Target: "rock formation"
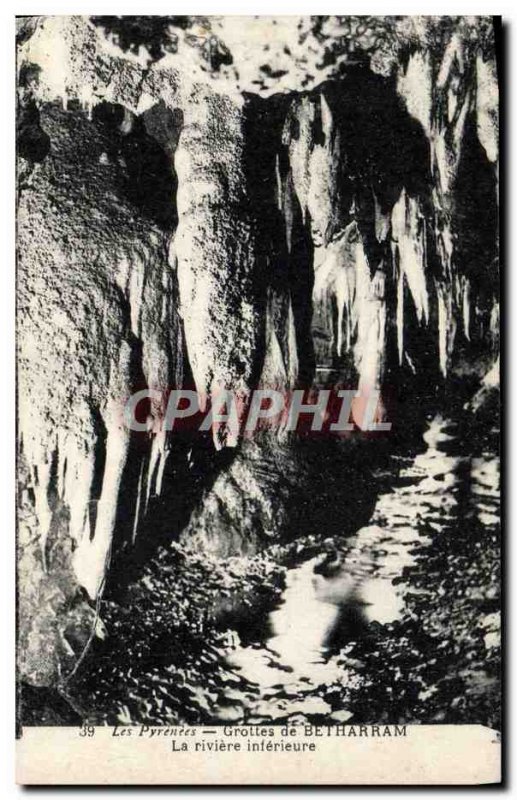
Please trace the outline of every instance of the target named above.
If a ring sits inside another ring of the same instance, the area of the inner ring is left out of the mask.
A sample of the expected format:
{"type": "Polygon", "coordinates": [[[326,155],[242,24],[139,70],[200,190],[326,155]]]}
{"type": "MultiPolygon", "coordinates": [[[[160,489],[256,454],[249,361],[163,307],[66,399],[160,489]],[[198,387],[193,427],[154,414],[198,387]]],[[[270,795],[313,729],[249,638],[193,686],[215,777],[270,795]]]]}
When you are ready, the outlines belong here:
{"type": "Polygon", "coordinates": [[[151,402],[143,415],[149,432],[130,435],[123,418],[124,402],[137,389],[192,385],[206,402],[223,388],[244,396],[257,384],[282,388],[345,385],[368,389],[406,382],[418,387],[422,375],[434,386],[459,374],[472,374],[480,381],[495,360],[498,345],[497,246],[498,132],[494,29],[490,18],[397,17],[231,18],[171,17],[33,17],[20,20],[18,52],[18,239],[19,529],[20,674],[29,683],[52,686],[65,681],[94,634],[103,635],[98,604],[113,562],[161,531],[220,553],[247,552],[292,531],[293,522],[272,488],[275,474],[285,473],[285,494],[311,491],[311,465],[290,472],[290,444],[271,434],[247,444],[224,426],[201,444],[158,429],[163,406],[151,402]]]}

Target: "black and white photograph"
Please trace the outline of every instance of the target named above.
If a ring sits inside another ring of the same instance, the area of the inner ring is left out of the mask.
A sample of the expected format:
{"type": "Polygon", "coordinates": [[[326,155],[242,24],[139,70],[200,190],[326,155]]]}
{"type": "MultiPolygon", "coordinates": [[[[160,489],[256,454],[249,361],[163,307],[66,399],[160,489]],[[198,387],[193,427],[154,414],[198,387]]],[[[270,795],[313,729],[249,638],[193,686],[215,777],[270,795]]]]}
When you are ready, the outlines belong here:
{"type": "Polygon", "coordinates": [[[499,783],[501,755],[501,510],[500,306],[504,278],[500,261],[500,106],[503,34],[500,16],[49,15],[16,17],[16,123],[17,621],[17,767],[20,783],[124,783],[178,783],[196,784],[499,783]],[[76,750],[98,747],[95,763],[75,757],[60,767],[53,755],[63,736],[76,750]],[[159,762],[156,773],[119,760],[139,759],[139,744],[159,762]]]}

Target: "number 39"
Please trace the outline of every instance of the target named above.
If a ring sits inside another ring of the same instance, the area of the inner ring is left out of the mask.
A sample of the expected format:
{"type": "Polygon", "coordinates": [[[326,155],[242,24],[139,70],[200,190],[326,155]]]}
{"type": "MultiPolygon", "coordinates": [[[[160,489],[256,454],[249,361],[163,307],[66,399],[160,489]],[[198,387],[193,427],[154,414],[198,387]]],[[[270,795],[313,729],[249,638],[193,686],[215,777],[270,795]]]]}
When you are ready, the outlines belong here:
{"type": "Polygon", "coordinates": [[[93,737],[95,733],[95,728],[93,725],[89,725],[85,723],[81,726],[79,735],[82,737],[93,737]]]}

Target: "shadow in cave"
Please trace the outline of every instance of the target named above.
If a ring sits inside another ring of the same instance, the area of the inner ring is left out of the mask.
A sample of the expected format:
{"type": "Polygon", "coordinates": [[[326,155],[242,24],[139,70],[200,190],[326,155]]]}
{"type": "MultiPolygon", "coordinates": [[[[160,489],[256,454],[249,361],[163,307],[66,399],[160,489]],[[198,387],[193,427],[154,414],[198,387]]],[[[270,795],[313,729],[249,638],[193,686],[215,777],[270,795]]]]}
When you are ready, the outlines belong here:
{"type": "Polygon", "coordinates": [[[49,135],[41,128],[39,108],[33,95],[33,91],[38,82],[41,68],[34,64],[24,64],[20,70],[18,81],[18,89],[16,115],[16,154],[30,163],[41,163],[49,153],[51,144],[49,135]]]}
{"type": "Polygon", "coordinates": [[[333,117],[335,132],[339,133],[341,151],[337,166],[338,209],[345,218],[336,217],[336,225],[344,227],[347,222],[353,205],[372,274],[387,255],[386,247],[378,240],[376,232],[376,203],[381,214],[389,213],[404,187],[409,196],[417,196],[428,206],[431,191],[430,146],[421,124],[411,116],[396,89],[395,79],[383,77],[372,72],[365,66],[345,67],[341,80],[325,81],[316,92],[325,97],[333,117]]]}
{"type": "Polygon", "coordinates": [[[165,148],[160,136],[163,129],[168,131],[170,144],[176,145],[182,125],[182,115],[178,112],[174,113],[163,105],[152,116],[149,111],[146,118],[132,114],[128,109],[118,104],[103,102],[96,105],[92,112],[92,120],[107,137],[107,157],[125,168],[120,174],[120,190],[139,210],[143,215],[161,227],[164,231],[172,232],[177,224],[176,196],[177,190],[177,179],[170,149],[165,148]],[[148,130],[152,131],[156,135],[150,135],[148,130]]]}
{"type": "Polygon", "coordinates": [[[350,597],[347,602],[339,606],[337,617],[335,621],[326,635],[322,644],[323,649],[327,657],[338,654],[349,642],[361,640],[364,641],[374,639],[370,624],[364,610],[364,606],[359,597],[350,597]]]}
{"type": "Polygon", "coordinates": [[[293,187],[286,144],[283,140],[285,122],[291,101],[290,95],[276,95],[266,100],[254,95],[245,95],[244,160],[250,211],[258,227],[260,252],[265,266],[260,279],[264,282],[259,287],[261,296],[268,299],[272,325],[277,338],[285,366],[290,364],[293,354],[289,352],[289,305],[292,310],[296,339],[296,355],[298,362],[298,382],[300,386],[310,386],[314,377],[315,359],[311,328],[312,318],[312,292],[314,281],[313,257],[314,249],[311,234],[309,213],[304,215],[293,187]]]}
{"type": "Polygon", "coordinates": [[[463,324],[456,343],[453,365],[461,382],[467,383],[473,392],[476,383],[489,369],[495,357],[494,349],[486,346],[491,340],[491,313],[495,303],[500,301],[498,243],[497,166],[489,161],[485,150],[479,139],[475,114],[472,110],[466,120],[453,196],[454,211],[453,218],[453,233],[456,243],[454,259],[458,274],[468,280],[470,288],[464,299],[463,324]],[[466,311],[469,322],[465,325],[466,311]]]}

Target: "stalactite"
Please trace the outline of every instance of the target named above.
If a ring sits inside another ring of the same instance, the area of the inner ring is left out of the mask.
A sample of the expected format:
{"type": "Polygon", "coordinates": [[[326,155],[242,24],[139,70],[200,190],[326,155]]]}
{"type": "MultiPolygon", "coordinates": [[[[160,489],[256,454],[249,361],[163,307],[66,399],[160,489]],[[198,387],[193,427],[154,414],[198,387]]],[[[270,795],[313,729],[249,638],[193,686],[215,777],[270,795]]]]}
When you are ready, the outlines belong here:
{"type": "Polygon", "coordinates": [[[457,323],[454,311],[454,302],[450,286],[443,282],[436,282],[436,287],[438,306],[438,326],[439,348],[439,357],[440,369],[444,377],[448,376],[449,368],[450,358],[454,348],[457,328],[457,323]]]}
{"type": "Polygon", "coordinates": [[[94,477],[95,464],[94,449],[78,442],[71,434],[66,440],[65,456],[66,460],[66,475],[64,492],[62,498],[65,503],[70,509],[70,535],[77,544],[84,540],[89,540],[91,535],[89,505],[92,495],[92,485],[94,477]]]}
{"type": "MultiPolygon", "coordinates": [[[[372,280],[363,247],[358,247],[356,253],[358,311],[358,331],[355,355],[359,378],[358,391],[366,398],[373,389],[379,389],[384,372],[386,353],[386,289],[384,273],[378,273],[372,280]]],[[[354,418],[362,420],[362,414],[357,413],[354,418]]]]}
{"type": "Polygon", "coordinates": [[[51,463],[48,460],[34,465],[32,483],[35,501],[34,505],[40,533],[40,540],[41,556],[44,569],[47,569],[46,547],[52,519],[52,512],[49,503],[48,494],[49,496],[51,463]]]}
{"type": "Polygon", "coordinates": [[[163,425],[159,431],[154,434],[152,438],[149,460],[144,482],[146,487],[145,491],[144,514],[147,510],[149,505],[150,496],[155,495],[160,496],[164,471],[168,453],[167,444],[167,433],[163,425]]]}
{"type": "Polygon", "coordinates": [[[429,298],[426,274],[428,269],[425,260],[425,224],[422,212],[415,198],[409,197],[404,189],[400,198],[392,210],[391,224],[392,238],[396,245],[399,267],[405,277],[414,303],[418,321],[427,323],[429,319],[429,298]]]}
{"type": "MultiPolygon", "coordinates": [[[[184,125],[175,159],[176,170],[179,178],[178,205],[179,221],[170,256],[177,265],[181,311],[190,363],[198,391],[204,400],[222,389],[231,389],[237,394],[247,394],[260,366],[259,346],[264,334],[262,315],[265,299],[260,283],[256,222],[247,209],[243,194],[245,186],[243,140],[243,110],[229,99],[198,88],[185,111],[184,125]],[[211,145],[214,135],[220,144],[215,154],[211,145]],[[229,271],[233,279],[226,279],[229,271]]],[[[215,438],[216,448],[237,443],[232,432],[223,425],[215,438]]]]}
{"type": "Polygon", "coordinates": [[[484,57],[482,53],[478,53],[476,59],[476,117],[478,137],[490,162],[497,163],[499,151],[499,94],[497,76],[497,66],[494,57],[484,57]]]}
{"type": "Polygon", "coordinates": [[[356,254],[358,243],[357,223],[351,222],[342,234],[326,246],[319,249],[316,254],[315,279],[313,298],[323,320],[332,337],[334,353],[339,358],[349,351],[355,337],[358,313],[356,300],[357,268],[358,261],[356,254]],[[337,320],[334,314],[334,305],[337,305],[337,320]]]}
{"type": "Polygon", "coordinates": [[[283,390],[289,385],[289,378],[287,369],[275,329],[270,303],[269,301],[266,313],[265,355],[265,356],[259,383],[261,387],[283,390]]]}
{"type": "Polygon", "coordinates": [[[120,421],[118,404],[115,408],[107,410],[106,427],[107,432],[106,443],[106,459],[101,492],[97,505],[96,523],[92,539],[83,537],[74,553],[73,564],[79,583],[85,588],[92,599],[96,598],[106,574],[116,518],[120,488],[129,445],[129,431],[120,421]]]}

